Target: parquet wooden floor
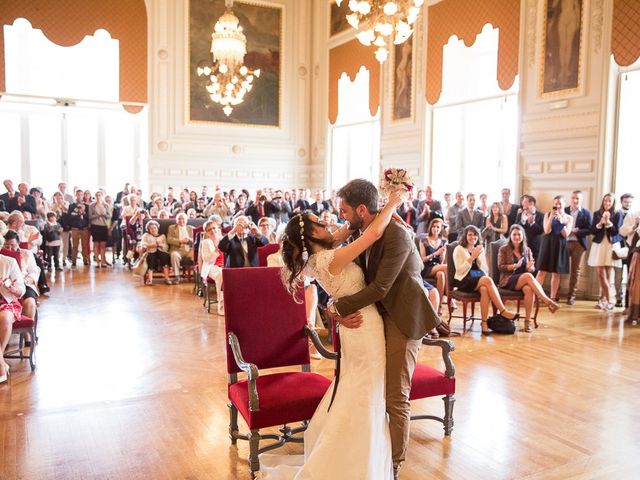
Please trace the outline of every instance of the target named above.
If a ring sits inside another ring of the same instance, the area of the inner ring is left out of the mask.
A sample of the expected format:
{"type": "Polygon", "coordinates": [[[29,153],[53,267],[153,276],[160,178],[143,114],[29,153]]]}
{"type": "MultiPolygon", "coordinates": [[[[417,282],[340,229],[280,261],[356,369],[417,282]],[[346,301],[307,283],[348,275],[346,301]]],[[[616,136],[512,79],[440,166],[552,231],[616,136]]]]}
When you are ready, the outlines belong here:
{"type": "MultiPolygon", "coordinates": [[[[13,360],[10,383],[0,385],[0,480],[148,479],[192,480],[247,479],[247,444],[231,446],[227,436],[226,387],[223,318],[205,312],[189,285],[145,287],[119,266],[113,272],[82,269],[67,271],[53,280],[51,298],[42,301],[36,373],[30,374],[27,364],[13,360]]],[[[623,325],[620,313],[608,314],[594,310],[592,302],[579,302],[575,307],[565,307],[552,318],[545,310],[540,317],[540,328],[532,335],[480,337],[479,326],[456,340],[457,400],[454,411],[455,427],[451,437],[445,439],[440,425],[426,420],[412,425],[410,452],[400,479],[640,479],[640,328],[623,325]]],[[[442,400],[434,399],[414,403],[414,411],[442,410],[442,400]]],[[[422,348],[421,361],[440,365],[438,352],[422,348]]],[[[331,362],[322,359],[312,367],[328,376],[332,371],[331,362]]],[[[301,452],[301,445],[291,445],[284,451],[301,452]]]]}

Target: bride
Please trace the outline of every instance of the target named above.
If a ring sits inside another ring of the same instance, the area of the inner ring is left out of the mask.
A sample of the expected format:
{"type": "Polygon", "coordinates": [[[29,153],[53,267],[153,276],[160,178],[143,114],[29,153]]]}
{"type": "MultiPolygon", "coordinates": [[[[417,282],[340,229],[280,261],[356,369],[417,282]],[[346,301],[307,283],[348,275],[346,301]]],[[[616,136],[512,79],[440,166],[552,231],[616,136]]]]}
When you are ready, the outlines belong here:
{"type": "MultiPolygon", "coordinates": [[[[333,384],[328,390],[318,407],[304,435],[304,456],[282,455],[261,455],[260,478],[272,480],[316,480],[340,478],[354,480],[393,480],[391,445],[385,402],[385,341],[383,321],[374,304],[361,309],[362,323],[358,329],[342,329],[341,334],[341,372],[338,386],[332,403],[333,384]]],[[[284,263],[283,274],[285,285],[293,294],[306,274],[315,278],[334,299],[357,293],[366,286],[363,271],[354,261],[382,236],[396,209],[403,202],[400,194],[392,193],[386,205],[372,223],[356,240],[341,248],[333,248],[345,240],[349,233],[348,225],[331,235],[315,215],[308,212],[297,215],[290,220],[285,230],[282,252],[284,263]]]]}

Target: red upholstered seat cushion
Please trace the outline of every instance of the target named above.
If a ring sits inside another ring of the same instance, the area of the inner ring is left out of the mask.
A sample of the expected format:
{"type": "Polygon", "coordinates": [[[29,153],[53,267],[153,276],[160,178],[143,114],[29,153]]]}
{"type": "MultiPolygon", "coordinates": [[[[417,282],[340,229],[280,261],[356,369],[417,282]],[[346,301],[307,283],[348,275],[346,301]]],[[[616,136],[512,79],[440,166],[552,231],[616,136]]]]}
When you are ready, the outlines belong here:
{"type": "Polygon", "coordinates": [[[32,328],[36,325],[34,319],[32,319],[23,315],[22,315],[20,320],[15,321],[13,324],[12,328],[16,329],[23,328],[32,328]]]}
{"type": "Polygon", "coordinates": [[[416,366],[412,380],[412,384],[410,396],[410,400],[425,398],[435,396],[443,396],[455,393],[455,378],[449,378],[445,376],[443,372],[419,363],[416,366]]]}
{"type": "Polygon", "coordinates": [[[229,398],[236,407],[251,429],[257,429],[297,422],[310,419],[313,415],[320,401],[331,384],[330,380],[316,373],[298,372],[285,372],[260,376],[257,380],[257,389],[259,400],[260,410],[255,412],[249,410],[248,382],[245,380],[229,385],[229,398]]]}

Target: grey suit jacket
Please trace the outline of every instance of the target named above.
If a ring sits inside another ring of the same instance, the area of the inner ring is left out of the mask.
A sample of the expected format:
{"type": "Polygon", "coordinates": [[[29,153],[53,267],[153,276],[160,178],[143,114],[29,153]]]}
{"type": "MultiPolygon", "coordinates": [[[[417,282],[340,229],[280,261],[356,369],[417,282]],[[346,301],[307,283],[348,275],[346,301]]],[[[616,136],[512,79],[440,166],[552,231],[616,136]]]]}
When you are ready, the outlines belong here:
{"type": "Polygon", "coordinates": [[[389,321],[387,317],[396,324],[401,332],[409,338],[419,339],[439,324],[440,320],[429,301],[424,287],[421,275],[423,264],[411,234],[402,226],[392,221],[385,231],[381,239],[372,245],[369,256],[368,268],[364,268],[364,253],[360,258],[360,265],[365,272],[366,287],[356,294],[339,299],[335,304],[336,309],[341,316],[349,315],[374,302],[384,314],[385,321],[389,321]]]}
{"type": "Polygon", "coordinates": [[[470,216],[469,210],[466,208],[460,211],[457,217],[456,231],[458,234],[458,238],[460,238],[465,227],[471,225],[478,227],[482,231],[485,227],[485,220],[483,215],[481,211],[477,210],[473,210],[473,217],[470,216]]]}

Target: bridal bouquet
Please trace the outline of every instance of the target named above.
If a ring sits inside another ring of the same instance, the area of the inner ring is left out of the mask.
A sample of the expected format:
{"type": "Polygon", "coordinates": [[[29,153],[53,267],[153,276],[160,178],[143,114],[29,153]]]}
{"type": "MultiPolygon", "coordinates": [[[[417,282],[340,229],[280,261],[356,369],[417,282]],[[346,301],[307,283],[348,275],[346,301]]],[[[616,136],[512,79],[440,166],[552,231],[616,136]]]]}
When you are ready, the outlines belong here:
{"type": "Polygon", "coordinates": [[[414,184],[408,173],[405,169],[389,168],[382,173],[379,190],[384,198],[388,198],[391,193],[398,191],[406,198],[413,188],[414,184]]]}

